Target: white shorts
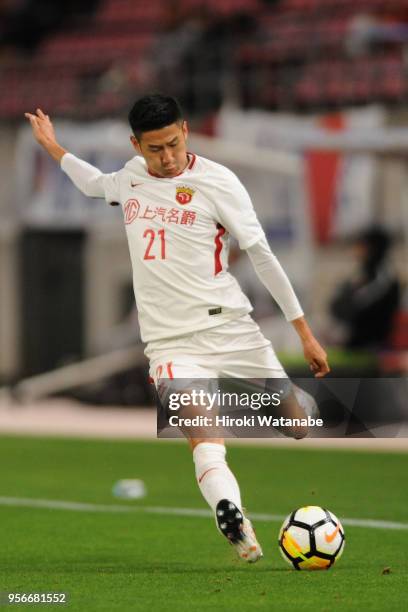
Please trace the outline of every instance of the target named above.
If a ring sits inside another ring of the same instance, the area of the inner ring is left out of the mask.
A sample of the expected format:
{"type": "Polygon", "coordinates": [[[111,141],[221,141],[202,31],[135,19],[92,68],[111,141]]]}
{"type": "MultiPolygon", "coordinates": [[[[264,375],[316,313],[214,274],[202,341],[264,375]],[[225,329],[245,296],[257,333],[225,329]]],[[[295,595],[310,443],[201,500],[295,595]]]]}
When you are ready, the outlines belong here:
{"type": "Polygon", "coordinates": [[[156,384],[159,379],[168,378],[282,378],[288,378],[270,343],[262,334],[259,327],[248,314],[237,319],[213,328],[191,334],[149,343],[144,351],[150,362],[150,375],[156,384]]]}

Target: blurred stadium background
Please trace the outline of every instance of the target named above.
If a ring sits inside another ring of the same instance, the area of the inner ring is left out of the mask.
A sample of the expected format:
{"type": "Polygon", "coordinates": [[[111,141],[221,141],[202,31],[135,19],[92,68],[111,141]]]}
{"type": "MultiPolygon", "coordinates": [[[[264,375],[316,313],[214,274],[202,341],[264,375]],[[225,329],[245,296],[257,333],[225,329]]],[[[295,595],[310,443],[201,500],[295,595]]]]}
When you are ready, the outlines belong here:
{"type": "MultiPolygon", "coordinates": [[[[180,97],[193,131],[189,148],[233,168],[247,186],[271,244],[293,282],[316,333],[329,350],[333,373],[344,376],[406,375],[408,371],[408,297],[406,288],[408,264],[408,9],[406,0],[94,0],[85,4],[75,0],[58,3],[47,0],[1,0],[0,5],[0,159],[2,178],[0,185],[0,380],[3,404],[9,405],[11,387],[14,399],[32,400],[60,394],[94,405],[140,407],[151,405],[152,399],[139,337],[132,292],[130,265],[120,211],[81,196],[33,140],[22,114],[40,107],[55,120],[58,138],[68,149],[108,172],[117,169],[132,155],[125,116],[134,99],[149,91],[163,91],[180,97]],[[353,345],[347,340],[346,322],[334,314],[333,299],[343,282],[351,278],[358,265],[354,237],[375,225],[394,238],[387,265],[399,294],[378,321],[387,320],[383,334],[353,345]]],[[[230,266],[255,306],[255,317],[272,340],[290,374],[307,374],[295,335],[252,272],[247,258],[234,249],[230,266]]]]}

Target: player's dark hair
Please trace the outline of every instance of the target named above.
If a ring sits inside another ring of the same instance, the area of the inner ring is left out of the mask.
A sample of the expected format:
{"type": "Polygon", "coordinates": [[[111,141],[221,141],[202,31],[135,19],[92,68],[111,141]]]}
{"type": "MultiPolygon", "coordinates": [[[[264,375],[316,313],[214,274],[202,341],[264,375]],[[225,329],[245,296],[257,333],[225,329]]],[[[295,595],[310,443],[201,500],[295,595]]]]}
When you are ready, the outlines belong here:
{"type": "Polygon", "coordinates": [[[136,101],[129,113],[128,118],[133,133],[138,139],[145,132],[159,129],[183,120],[183,112],[177,99],[173,97],[160,94],[151,94],[143,97],[136,101]]]}

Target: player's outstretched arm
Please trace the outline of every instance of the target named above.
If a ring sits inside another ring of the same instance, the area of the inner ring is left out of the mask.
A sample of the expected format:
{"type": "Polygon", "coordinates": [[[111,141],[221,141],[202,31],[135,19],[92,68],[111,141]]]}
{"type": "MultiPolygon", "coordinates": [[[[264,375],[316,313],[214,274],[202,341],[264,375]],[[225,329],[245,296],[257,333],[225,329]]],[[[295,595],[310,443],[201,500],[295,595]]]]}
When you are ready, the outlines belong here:
{"type": "Polygon", "coordinates": [[[36,114],[29,113],[25,113],[25,117],[29,120],[32,128],[33,134],[38,143],[44,148],[55,161],[60,162],[62,158],[67,152],[56,140],[54,127],[48,115],[44,114],[41,109],[37,109],[36,114]]]}
{"type": "Polygon", "coordinates": [[[246,250],[259,278],[279,305],[287,320],[292,323],[302,343],[304,355],[315,377],[323,377],[330,371],[326,353],[314,336],[304,317],[304,314],[291,284],[281,265],[270,249],[265,237],[264,237],[246,250]]]}
{"type": "MultiPolygon", "coordinates": [[[[53,125],[49,117],[41,109],[37,109],[35,114],[25,112],[25,116],[30,122],[34,136],[37,141],[47,152],[54,160],[61,164],[61,168],[69,177],[78,189],[85,195],[90,197],[101,198],[106,197],[107,185],[112,175],[104,175],[99,169],[69,153],[57,142],[53,125]]],[[[116,196],[111,198],[116,201],[116,196]]]]}

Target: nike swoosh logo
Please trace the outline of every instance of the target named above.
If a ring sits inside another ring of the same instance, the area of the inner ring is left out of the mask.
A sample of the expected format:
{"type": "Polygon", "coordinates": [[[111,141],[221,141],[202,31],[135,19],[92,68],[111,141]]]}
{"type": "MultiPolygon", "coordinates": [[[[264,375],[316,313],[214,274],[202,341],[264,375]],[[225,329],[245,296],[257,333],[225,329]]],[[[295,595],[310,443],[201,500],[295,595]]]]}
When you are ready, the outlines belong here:
{"type": "Polygon", "coordinates": [[[340,525],[337,525],[337,526],[333,533],[329,534],[325,533],[325,539],[327,543],[331,543],[334,539],[338,533],[340,529],[340,525]]]}
{"type": "Polygon", "coordinates": [[[131,187],[133,188],[141,185],[144,183],[135,183],[131,182],[131,187]]]}

